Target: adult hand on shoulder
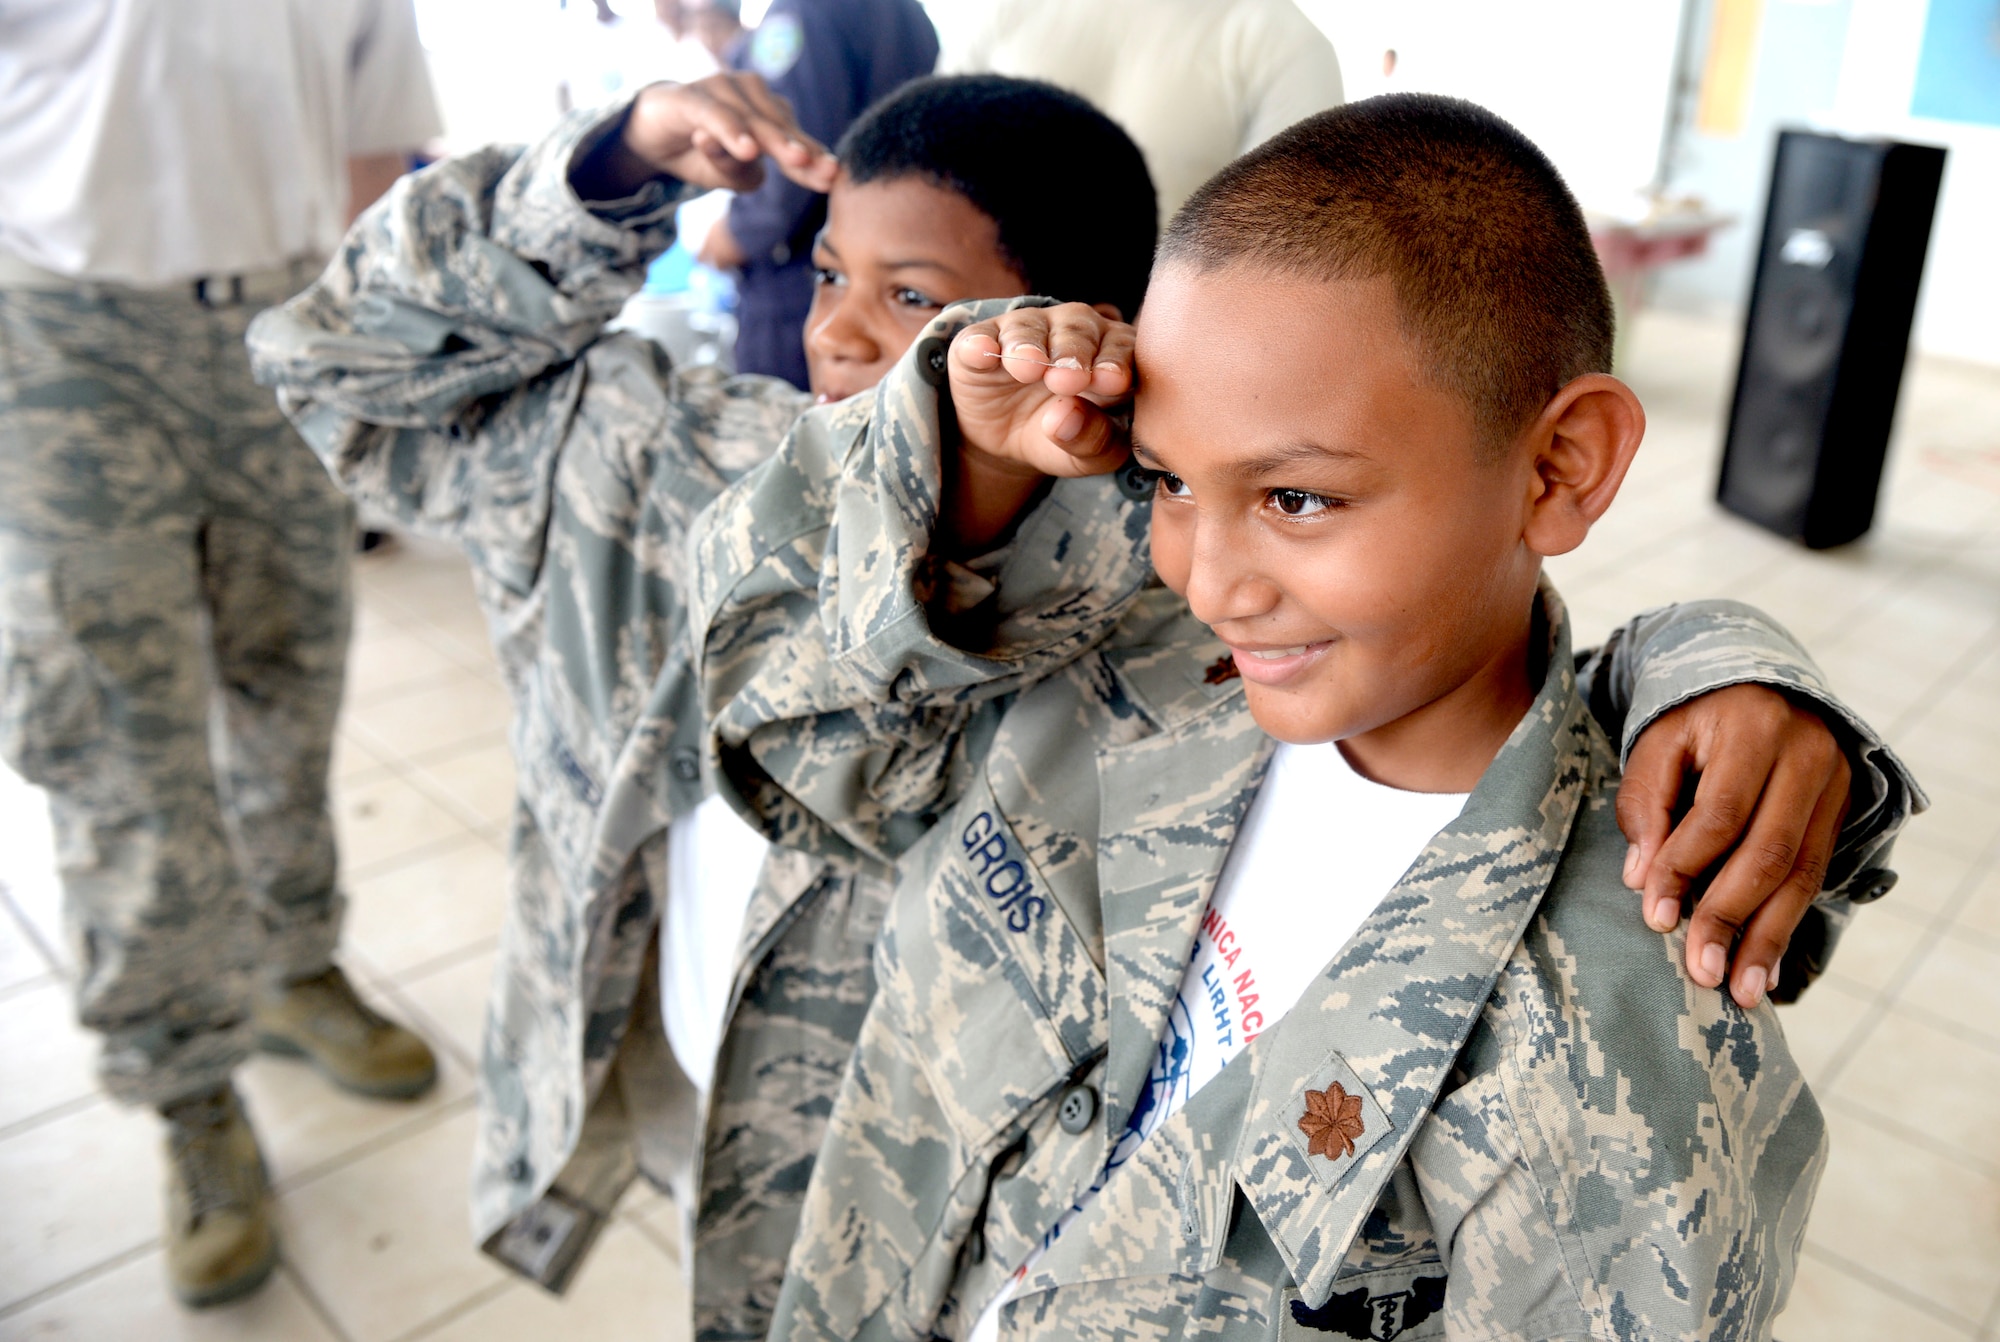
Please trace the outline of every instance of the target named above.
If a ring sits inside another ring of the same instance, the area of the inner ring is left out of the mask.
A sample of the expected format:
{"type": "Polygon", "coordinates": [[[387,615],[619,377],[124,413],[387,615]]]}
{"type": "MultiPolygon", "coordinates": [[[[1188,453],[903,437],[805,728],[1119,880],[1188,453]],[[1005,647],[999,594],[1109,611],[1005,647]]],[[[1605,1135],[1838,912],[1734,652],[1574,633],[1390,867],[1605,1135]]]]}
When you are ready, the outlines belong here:
{"type": "Polygon", "coordinates": [[[963,329],[953,341],[948,372],[959,439],[945,463],[948,545],[964,555],[982,552],[1003,536],[1049,477],[1075,477],[1110,473],[1123,463],[1130,450],[1126,432],[1111,412],[1128,400],[1133,386],[1134,331],[1110,308],[1073,303],[1043,308],[1019,308],[963,329]]]}
{"type": "Polygon", "coordinates": [[[1641,893],[1647,923],[1663,933],[1678,927],[1684,897],[1702,873],[1721,866],[1693,909],[1687,941],[1687,968],[1697,983],[1714,988],[1728,975],[1733,999],[1748,1010],[1775,984],[1780,958],[1808,907],[1821,889],[1850,799],[1852,769],[1832,732],[1820,718],[1770,687],[1745,683],[1711,692],[1663,714],[1647,727],[1633,746],[1617,800],[1618,823],[1630,842],[1624,882],[1641,893]],[[1674,816],[1688,774],[1699,774],[1692,802],[1677,824],[1674,816]],[[1736,943],[1733,972],[1729,964],[1731,944],[1736,943]]]}
{"type": "Polygon", "coordinates": [[[752,72],[722,72],[688,84],[657,83],[640,91],[619,136],[610,138],[578,174],[577,189],[585,199],[618,199],[655,176],[669,175],[696,187],[749,191],[762,183],[766,157],[790,179],[820,193],[830,190],[839,165],[833,155],[799,127],[787,102],[752,72]]]}

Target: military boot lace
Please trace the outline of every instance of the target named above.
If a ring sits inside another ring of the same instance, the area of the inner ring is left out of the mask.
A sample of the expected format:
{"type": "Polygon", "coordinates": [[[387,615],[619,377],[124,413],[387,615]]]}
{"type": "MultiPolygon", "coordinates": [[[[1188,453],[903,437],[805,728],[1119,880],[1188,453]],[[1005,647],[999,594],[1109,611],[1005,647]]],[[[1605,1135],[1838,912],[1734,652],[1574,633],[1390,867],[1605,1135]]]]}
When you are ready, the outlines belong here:
{"type": "Polygon", "coordinates": [[[250,1173],[231,1157],[229,1134],[234,1125],[244,1120],[232,1088],[227,1088],[170,1106],[163,1112],[168,1124],[170,1156],[175,1163],[187,1199],[184,1214],[190,1227],[199,1226],[207,1215],[221,1210],[254,1210],[259,1192],[250,1173]]]}

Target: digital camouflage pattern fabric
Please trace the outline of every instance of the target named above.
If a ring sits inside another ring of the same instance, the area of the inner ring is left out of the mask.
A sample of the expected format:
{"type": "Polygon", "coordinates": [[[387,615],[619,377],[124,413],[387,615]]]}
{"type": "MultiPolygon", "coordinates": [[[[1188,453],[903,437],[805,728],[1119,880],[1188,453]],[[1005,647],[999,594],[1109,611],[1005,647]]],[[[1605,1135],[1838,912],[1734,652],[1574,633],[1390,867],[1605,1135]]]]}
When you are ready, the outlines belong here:
{"type": "Polygon", "coordinates": [[[775,379],[673,369],[650,341],[603,329],[672,238],[673,191],[656,182],[630,201],[583,204],[567,184],[572,159],[621,118],[581,114],[529,150],[494,148],[444,162],[406,180],[360,220],[320,282],[251,332],[256,365],[310,443],[353,496],[465,551],[516,706],[512,737],[519,778],[503,934],[481,1064],[473,1217],[478,1236],[514,1267],[560,1288],[642,1159],[692,1206],[697,1336],[707,1339],[762,1337],[828,1102],[873,989],[869,956],[887,887],[855,865],[776,857],[766,869],[744,930],[736,998],[702,1132],[699,1106],[660,1037],[656,992],[645,994],[662,895],[665,827],[705,796],[696,692],[685,644],[686,536],[694,515],[732,479],[771,454],[809,399],[775,379]]]}
{"type": "MultiPolygon", "coordinates": [[[[1058,482],[977,587],[926,559],[938,500],[941,342],[990,307],[951,310],[876,393],[874,418],[833,442],[802,434],[717,504],[698,537],[703,679],[720,779],[741,808],[797,848],[902,864],[875,961],[880,985],[820,1152],[772,1332],[777,1338],[960,1338],[1095,1176],[1136,1101],[1215,880],[1270,754],[1233,678],[1211,674],[1226,649],[1144,570],[1142,509],[1106,481],[1058,482]]],[[[1572,660],[1560,600],[1544,591],[1550,665],[1538,699],[1466,805],[1297,1005],[1148,1141],[1029,1274],[1001,1321],[1006,1336],[1759,1337],[1785,1298],[1824,1146],[1824,1127],[1768,1005],[1747,1014],[1681,972],[1682,940],[1649,932],[1619,875],[1626,846],[1613,816],[1619,752],[1665,706],[1744,679],[1785,686],[1846,723],[1859,742],[1857,792],[1825,903],[1874,887],[1893,834],[1921,798],[1898,761],[1830,696],[1805,654],[1754,610],[1705,602],[1636,619],[1593,656],[1572,660]]]]}
{"type": "Polygon", "coordinates": [[[49,792],[82,1023],[103,1036],[98,1074],[108,1094],[126,1103],[156,1106],[221,1087],[255,1044],[249,1009],[258,974],[300,978],[329,965],[343,911],[325,782],[349,639],[352,510],[252,377],[240,343],[252,311],[291,292],[282,274],[256,277],[239,305],[203,306],[188,286],[162,291],[67,284],[0,287],[0,747],[12,769],[49,792]]]}

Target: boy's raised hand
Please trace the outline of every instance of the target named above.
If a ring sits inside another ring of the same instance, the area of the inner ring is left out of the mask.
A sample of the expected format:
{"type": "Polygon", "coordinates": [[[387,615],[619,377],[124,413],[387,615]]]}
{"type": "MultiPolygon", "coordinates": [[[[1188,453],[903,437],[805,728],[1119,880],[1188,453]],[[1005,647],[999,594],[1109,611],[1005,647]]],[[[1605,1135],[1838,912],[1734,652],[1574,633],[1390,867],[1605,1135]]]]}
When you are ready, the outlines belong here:
{"type": "Polygon", "coordinates": [[[582,199],[613,200],[629,195],[650,179],[666,174],[696,187],[749,191],[763,182],[765,157],[790,179],[817,192],[829,191],[839,168],[833,155],[798,126],[789,104],[752,72],[724,72],[687,84],[660,83],[646,87],[635,99],[620,134],[608,138],[572,175],[572,182],[582,199]]]}
{"type": "Polygon", "coordinates": [[[1129,399],[1133,384],[1134,329],[1110,311],[1077,303],[1043,308],[1021,308],[964,328],[953,341],[948,370],[959,437],[955,452],[946,452],[942,550],[960,555],[978,554],[1002,539],[1048,478],[1107,474],[1123,463],[1129,450],[1125,432],[1111,411],[1129,399]]]}
{"type": "Polygon", "coordinates": [[[1796,927],[1821,889],[1849,802],[1853,772],[1835,736],[1818,716],[1766,686],[1742,683],[1695,698],[1653,720],[1632,747],[1617,799],[1617,819],[1630,844],[1625,883],[1640,892],[1647,923],[1665,933],[1679,925],[1684,897],[1704,873],[1717,869],[1690,917],[1686,952],[1688,973],[1704,986],[1720,986],[1727,976],[1732,997],[1745,1009],[1755,1006],[1776,981],[1778,965],[1796,927]],[[1686,778],[1700,776],[1684,814],[1678,815],[1686,778]]]}

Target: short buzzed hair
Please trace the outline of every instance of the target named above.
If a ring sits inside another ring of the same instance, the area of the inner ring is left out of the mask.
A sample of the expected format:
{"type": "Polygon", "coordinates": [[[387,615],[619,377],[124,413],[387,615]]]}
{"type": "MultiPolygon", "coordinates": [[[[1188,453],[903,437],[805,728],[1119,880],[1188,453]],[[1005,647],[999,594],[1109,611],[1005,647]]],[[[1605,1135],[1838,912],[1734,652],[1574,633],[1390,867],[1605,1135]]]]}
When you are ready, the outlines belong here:
{"type": "Polygon", "coordinates": [[[1485,438],[1497,445],[1507,443],[1570,379],[1612,368],[1613,318],[1610,296],[1581,211],[1555,167],[1533,143],[1503,119],[1470,102],[1427,94],[1391,94],[1309,116],[1223,169],[1192,196],[1168,225],[1159,259],[1207,270],[1243,263],[1319,280],[1387,277],[1393,285],[1403,331],[1417,346],[1429,380],[1467,401],[1485,438]]]}

